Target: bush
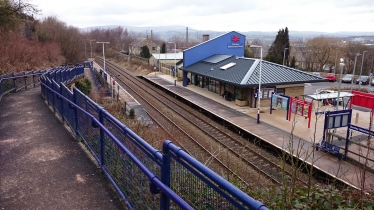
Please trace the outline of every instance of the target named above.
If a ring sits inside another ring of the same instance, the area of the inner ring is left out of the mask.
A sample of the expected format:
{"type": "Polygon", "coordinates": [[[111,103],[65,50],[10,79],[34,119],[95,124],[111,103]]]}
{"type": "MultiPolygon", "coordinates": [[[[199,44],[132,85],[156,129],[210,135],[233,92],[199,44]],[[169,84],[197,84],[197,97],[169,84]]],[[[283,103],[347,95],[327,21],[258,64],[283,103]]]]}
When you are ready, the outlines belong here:
{"type": "Polygon", "coordinates": [[[80,80],[79,80],[75,82],[75,87],[80,90],[80,91],[86,95],[89,95],[92,89],[92,83],[89,79],[85,78],[80,80]]]}
{"type": "Polygon", "coordinates": [[[135,112],[133,108],[131,108],[129,112],[129,117],[130,119],[134,119],[135,116],[135,112]]]}

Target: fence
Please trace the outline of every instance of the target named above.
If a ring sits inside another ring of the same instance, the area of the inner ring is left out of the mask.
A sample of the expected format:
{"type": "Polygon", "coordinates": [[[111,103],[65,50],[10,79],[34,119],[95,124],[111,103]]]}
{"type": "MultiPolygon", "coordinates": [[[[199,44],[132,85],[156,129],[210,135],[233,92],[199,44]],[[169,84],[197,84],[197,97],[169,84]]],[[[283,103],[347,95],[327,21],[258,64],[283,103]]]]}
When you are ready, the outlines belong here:
{"type": "Polygon", "coordinates": [[[15,73],[11,73],[0,76],[0,102],[1,100],[3,95],[13,91],[19,91],[23,89],[27,89],[31,87],[34,87],[39,84],[39,77],[47,71],[43,71],[40,70],[36,71],[25,72],[15,73]]]}
{"type": "Polygon", "coordinates": [[[64,69],[52,69],[40,77],[41,88],[43,96],[53,109],[71,129],[86,145],[114,187],[129,209],[252,209],[268,209],[260,202],[255,200],[193,158],[169,141],[164,141],[163,153],[153,148],[136,134],[112,116],[105,110],[74,87],[72,93],[63,83],[83,75],[83,66],[76,66],[68,72],[64,69]],[[54,81],[63,78],[59,83],[54,81]]]}
{"type": "Polygon", "coordinates": [[[92,66],[91,62],[87,62],[85,66],[87,66],[90,70],[90,72],[92,76],[94,79],[95,84],[98,89],[100,95],[101,94],[102,94],[106,96],[110,96],[111,94],[110,89],[109,91],[106,87],[102,87],[101,83],[103,83],[104,82],[102,78],[103,77],[99,78],[98,79],[96,72],[98,72],[94,70],[92,66]]]}

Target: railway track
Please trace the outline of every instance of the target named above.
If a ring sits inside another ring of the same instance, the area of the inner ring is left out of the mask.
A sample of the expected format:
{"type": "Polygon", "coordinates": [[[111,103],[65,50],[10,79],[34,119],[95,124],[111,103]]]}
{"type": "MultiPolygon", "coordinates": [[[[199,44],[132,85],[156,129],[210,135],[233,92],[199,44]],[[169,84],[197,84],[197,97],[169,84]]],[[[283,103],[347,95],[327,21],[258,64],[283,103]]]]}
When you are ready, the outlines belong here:
{"type": "MultiPolygon", "coordinates": [[[[233,164],[226,158],[216,150],[208,148],[212,142],[225,150],[227,154],[241,161],[251,168],[276,184],[282,184],[283,182],[292,183],[292,175],[289,169],[285,169],[280,165],[276,164],[269,156],[263,155],[264,150],[252,144],[250,146],[239,137],[232,137],[215,124],[209,120],[205,119],[206,117],[190,107],[150,84],[118,66],[109,62],[106,62],[110,72],[121,74],[123,78],[118,78],[126,87],[132,91],[139,97],[143,99],[148,105],[142,104],[143,105],[153,107],[153,110],[145,108],[149,112],[150,116],[172,136],[174,136],[173,129],[177,129],[191,140],[181,140],[181,135],[174,139],[189,153],[199,160],[203,162],[207,160],[206,158],[211,159],[213,167],[218,166],[224,168],[224,172],[218,173],[222,175],[226,175],[230,173],[248,186],[249,182],[246,176],[230,168],[233,164]],[[204,138],[208,138],[210,143],[202,143],[200,138],[192,137],[197,130],[205,135],[204,138]],[[165,106],[174,113],[163,114],[155,107],[165,106]],[[149,104],[151,102],[143,97],[145,92],[153,98],[152,101],[157,101],[157,105],[149,104]],[[182,125],[178,125],[179,120],[171,119],[166,116],[176,116],[183,119],[184,123],[182,125]],[[168,119],[169,124],[165,125],[157,120],[161,117],[168,119]],[[193,152],[186,145],[191,141],[199,148],[192,148],[193,152]],[[205,157],[197,157],[200,152],[206,153],[205,157]],[[188,122],[188,126],[193,128],[188,131],[184,122],[188,122]]],[[[307,184],[307,180],[297,179],[297,183],[307,184]]],[[[99,64],[102,64],[102,59],[96,58],[99,64]]]]}

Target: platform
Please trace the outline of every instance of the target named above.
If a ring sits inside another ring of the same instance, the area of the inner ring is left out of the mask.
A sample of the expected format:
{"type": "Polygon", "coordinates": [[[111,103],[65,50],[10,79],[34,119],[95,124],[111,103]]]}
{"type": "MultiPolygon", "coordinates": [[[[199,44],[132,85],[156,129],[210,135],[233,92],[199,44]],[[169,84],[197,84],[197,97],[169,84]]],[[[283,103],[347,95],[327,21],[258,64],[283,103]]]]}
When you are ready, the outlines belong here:
{"type": "MultiPolygon", "coordinates": [[[[143,122],[148,125],[152,125],[154,123],[153,122],[149,117],[142,106],[132,95],[128,93],[126,89],[124,89],[125,85],[118,79],[117,78],[116,83],[118,83],[120,87],[118,92],[119,94],[119,98],[121,98],[126,104],[127,109],[131,108],[134,109],[135,117],[138,120],[143,122]]],[[[86,75],[92,80],[90,81],[94,81],[90,72],[88,68],[87,67],[87,72],[85,69],[85,77],[86,75]]],[[[93,62],[93,67],[98,69],[102,68],[95,62],[93,62]]]]}
{"type": "MultiPolygon", "coordinates": [[[[257,125],[257,108],[241,107],[237,106],[234,101],[226,101],[221,96],[206,89],[194,85],[182,86],[182,81],[175,81],[176,79],[168,75],[163,75],[157,72],[157,74],[153,73],[144,77],[179,96],[201,107],[215,115],[229,122],[276,147],[289,151],[292,142],[294,151],[300,151],[299,156],[311,164],[312,163],[320,170],[333,176],[340,178],[343,182],[359,187],[361,183],[359,176],[359,168],[345,161],[339,161],[337,157],[320,151],[315,151],[314,144],[320,142],[322,138],[324,117],[323,115],[313,115],[311,119],[311,128],[307,128],[308,120],[303,117],[292,114],[291,121],[286,120],[286,110],[273,110],[273,114],[270,114],[270,107],[261,107],[261,123],[257,125]],[[314,150],[314,158],[311,157],[314,150]],[[293,135],[290,134],[293,129],[293,135]]],[[[353,110],[352,124],[368,128],[370,118],[370,113],[353,110]],[[359,117],[356,123],[355,117],[358,112],[359,117]]],[[[374,174],[367,172],[365,180],[365,188],[368,189],[374,184],[374,174]]],[[[334,110],[336,107],[328,106],[323,106],[317,102],[313,111],[321,111],[334,110]]],[[[352,144],[350,150],[360,151],[365,153],[365,148],[352,144]]],[[[337,135],[345,136],[347,128],[339,128],[336,132],[337,135]]],[[[333,141],[334,144],[344,144],[344,141],[338,140],[337,137],[333,141]]],[[[368,155],[373,159],[371,154],[368,155]]],[[[358,133],[353,134],[358,136],[358,133]]]]}

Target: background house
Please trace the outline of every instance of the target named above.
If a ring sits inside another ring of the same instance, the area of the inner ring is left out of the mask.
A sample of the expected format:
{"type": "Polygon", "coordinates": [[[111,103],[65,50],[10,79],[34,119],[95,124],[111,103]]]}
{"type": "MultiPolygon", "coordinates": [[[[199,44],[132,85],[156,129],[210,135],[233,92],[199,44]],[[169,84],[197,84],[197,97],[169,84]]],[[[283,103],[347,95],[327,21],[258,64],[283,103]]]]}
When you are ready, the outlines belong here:
{"type": "Polygon", "coordinates": [[[141,49],[143,46],[147,46],[148,47],[151,54],[160,52],[160,45],[156,43],[150,39],[146,38],[139,38],[129,44],[129,55],[134,55],[139,56],[141,51],[141,49]]]}

